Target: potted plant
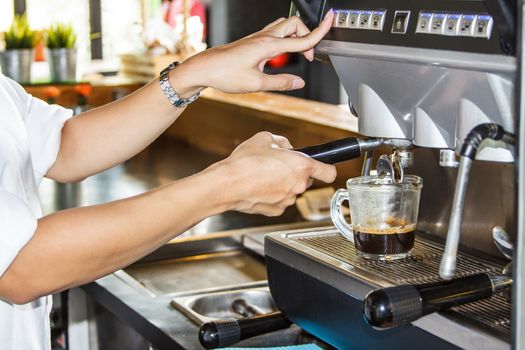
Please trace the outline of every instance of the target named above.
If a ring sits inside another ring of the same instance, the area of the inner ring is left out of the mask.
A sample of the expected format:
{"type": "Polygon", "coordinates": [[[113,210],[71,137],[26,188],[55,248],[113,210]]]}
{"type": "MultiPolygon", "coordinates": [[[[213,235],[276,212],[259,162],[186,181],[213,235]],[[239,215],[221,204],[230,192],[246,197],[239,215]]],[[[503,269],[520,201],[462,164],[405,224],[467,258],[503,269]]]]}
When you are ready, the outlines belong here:
{"type": "Polygon", "coordinates": [[[51,80],[60,82],[77,80],[77,52],[76,47],[77,37],[71,24],[55,23],[47,30],[46,45],[48,49],[48,58],[50,66],[51,80]]]}
{"type": "Polygon", "coordinates": [[[36,43],[36,32],[30,29],[27,17],[24,15],[21,16],[17,15],[14,20],[4,37],[5,43],[5,50],[0,53],[0,63],[3,74],[21,83],[29,83],[31,79],[31,64],[33,60],[33,54],[36,43]]]}

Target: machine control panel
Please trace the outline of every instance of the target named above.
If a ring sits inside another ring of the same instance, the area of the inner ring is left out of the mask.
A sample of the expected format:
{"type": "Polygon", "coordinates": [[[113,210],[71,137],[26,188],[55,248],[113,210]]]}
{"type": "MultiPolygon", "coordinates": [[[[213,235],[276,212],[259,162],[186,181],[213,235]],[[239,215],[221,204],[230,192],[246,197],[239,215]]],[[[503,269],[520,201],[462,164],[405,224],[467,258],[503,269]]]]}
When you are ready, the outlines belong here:
{"type": "Polygon", "coordinates": [[[318,16],[320,20],[330,8],[334,9],[335,15],[332,29],[324,40],[369,44],[478,53],[514,55],[516,44],[512,18],[503,16],[507,13],[501,11],[512,8],[507,5],[515,0],[505,0],[501,2],[490,0],[427,0],[423,1],[407,0],[303,0],[307,3],[323,4],[318,16]],[[504,7],[498,10],[500,5],[504,7]]]}
{"type": "Polygon", "coordinates": [[[386,10],[334,10],[335,14],[333,26],[337,28],[356,29],[383,31],[386,14],[386,10]]]}
{"type": "MultiPolygon", "coordinates": [[[[431,34],[449,36],[459,36],[490,39],[493,25],[493,19],[490,15],[484,14],[471,14],[449,13],[420,11],[418,16],[415,34],[431,34]]],[[[387,10],[351,10],[335,10],[335,14],[333,27],[337,28],[354,29],[359,29],[383,31],[387,10]]],[[[410,19],[410,11],[396,10],[393,17],[391,33],[396,34],[406,34],[410,19]]]]}
{"type": "Polygon", "coordinates": [[[450,36],[459,36],[490,39],[493,25],[493,19],[490,15],[482,14],[437,13],[425,12],[420,12],[418,18],[416,29],[416,33],[423,34],[434,34],[450,36]]]}

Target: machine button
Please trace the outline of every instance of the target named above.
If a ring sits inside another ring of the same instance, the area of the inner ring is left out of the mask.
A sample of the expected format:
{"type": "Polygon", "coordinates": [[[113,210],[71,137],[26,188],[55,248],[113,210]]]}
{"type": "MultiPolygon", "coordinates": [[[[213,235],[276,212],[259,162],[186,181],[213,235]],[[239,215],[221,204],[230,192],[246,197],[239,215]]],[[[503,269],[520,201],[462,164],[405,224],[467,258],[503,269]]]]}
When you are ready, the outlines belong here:
{"type": "Polygon", "coordinates": [[[444,34],[447,35],[452,36],[456,36],[458,32],[459,23],[460,19],[460,15],[458,14],[447,14],[445,22],[444,30],[444,34]]]}
{"type": "Polygon", "coordinates": [[[440,13],[434,13],[432,17],[430,28],[430,33],[435,34],[444,34],[444,30],[446,18],[446,14],[440,13]]]}
{"type": "Polygon", "coordinates": [[[432,17],[432,13],[424,12],[420,12],[416,29],[416,33],[429,33],[430,31],[430,25],[432,17]]]}
{"type": "Polygon", "coordinates": [[[382,31],[383,30],[384,20],[386,12],[384,11],[373,11],[371,19],[370,29],[382,31]]]}
{"type": "Polygon", "coordinates": [[[362,11],[355,10],[351,10],[349,14],[348,23],[348,28],[353,28],[355,29],[359,27],[359,16],[361,12],[362,11]]]}
{"type": "Polygon", "coordinates": [[[372,11],[361,11],[361,13],[359,17],[359,28],[364,29],[369,29],[370,27],[371,19],[372,15],[372,11]]]}
{"type": "Polygon", "coordinates": [[[393,25],[392,26],[391,33],[398,34],[405,34],[407,30],[408,24],[409,23],[410,11],[396,11],[394,17],[393,25]]]}
{"type": "Polygon", "coordinates": [[[472,35],[475,37],[485,38],[489,39],[490,38],[493,22],[493,20],[491,16],[487,15],[478,15],[476,19],[475,24],[473,27],[473,31],[472,35]]]}
{"type": "Polygon", "coordinates": [[[349,15],[349,11],[345,10],[339,10],[338,14],[337,14],[335,27],[342,28],[346,28],[349,15]]]}
{"type": "Polygon", "coordinates": [[[475,15],[463,14],[460,18],[458,31],[458,35],[463,36],[472,36],[475,21],[477,16],[475,15]]]}

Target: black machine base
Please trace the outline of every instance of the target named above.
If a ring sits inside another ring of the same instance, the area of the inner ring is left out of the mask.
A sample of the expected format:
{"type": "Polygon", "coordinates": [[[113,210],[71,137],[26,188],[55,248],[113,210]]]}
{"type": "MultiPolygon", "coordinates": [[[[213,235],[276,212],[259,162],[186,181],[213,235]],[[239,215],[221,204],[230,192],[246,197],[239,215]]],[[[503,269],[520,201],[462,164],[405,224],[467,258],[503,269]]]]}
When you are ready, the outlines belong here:
{"type": "Polygon", "coordinates": [[[435,336],[416,327],[409,325],[390,330],[375,330],[367,325],[363,317],[363,302],[296,269],[267,255],[266,260],[270,290],[276,304],[282,311],[286,317],[310,333],[338,349],[401,349],[405,350],[412,349],[438,350],[459,349],[455,346],[435,336]]]}

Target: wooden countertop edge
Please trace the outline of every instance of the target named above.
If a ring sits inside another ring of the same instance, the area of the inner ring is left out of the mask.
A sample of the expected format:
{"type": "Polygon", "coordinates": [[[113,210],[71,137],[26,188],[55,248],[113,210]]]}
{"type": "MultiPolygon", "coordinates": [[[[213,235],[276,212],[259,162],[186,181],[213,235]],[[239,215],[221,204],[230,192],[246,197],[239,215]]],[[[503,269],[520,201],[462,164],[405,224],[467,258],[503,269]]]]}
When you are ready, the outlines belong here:
{"type": "Polygon", "coordinates": [[[202,92],[202,98],[246,108],[269,113],[331,127],[352,132],[357,133],[358,129],[357,124],[357,118],[341,107],[334,105],[305,99],[267,92],[244,94],[228,94],[212,89],[208,89],[202,92]]]}

